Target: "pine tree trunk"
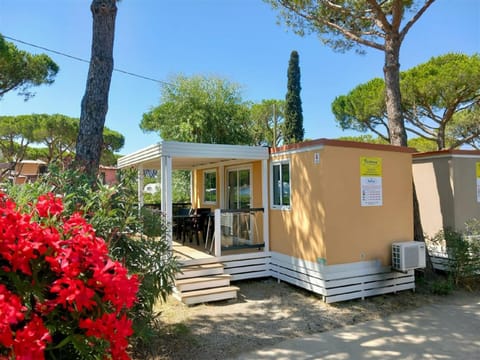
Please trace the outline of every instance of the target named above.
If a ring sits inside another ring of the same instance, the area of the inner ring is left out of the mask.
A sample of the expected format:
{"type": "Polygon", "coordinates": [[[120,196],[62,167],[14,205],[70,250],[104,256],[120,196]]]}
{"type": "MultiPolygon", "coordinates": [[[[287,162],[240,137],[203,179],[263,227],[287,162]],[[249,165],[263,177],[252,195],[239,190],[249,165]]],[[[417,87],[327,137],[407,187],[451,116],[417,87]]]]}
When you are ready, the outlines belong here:
{"type": "Polygon", "coordinates": [[[401,42],[397,34],[389,35],[388,36],[385,42],[385,59],[384,74],[386,97],[386,107],[389,126],[390,144],[398,146],[407,146],[407,138],[402,111],[401,102],[400,82],[399,78],[400,74],[400,66],[399,59],[401,42]]]}
{"type": "MultiPolygon", "coordinates": [[[[413,213],[414,221],[414,241],[425,242],[425,237],[423,231],[423,227],[421,221],[419,205],[414,181],[412,178],[413,188],[413,209],[414,215],[413,213]]],[[[430,255],[427,246],[426,249],[426,270],[428,274],[432,274],[434,270],[430,255]]]]}
{"type": "Polygon", "coordinates": [[[77,139],[76,150],[75,167],[85,170],[90,176],[95,177],[98,171],[103,141],[103,130],[108,107],[108,98],[113,68],[113,49],[116,13],[117,13],[116,0],[92,0],[91,7],[93,22],[91,57],[85,93],[81,105],[81,111],[79,131],[77,139]]]}
{"type": "Polygon", "coordinates": [[[414,240],[424,242],[425,240],[424,234],[423,231],[423,227],[421,223],[420,212],[416,189],[414,181],[412,179],[413,187],[413,200],[414,222],[414,240]]]}
{"type": "Polygon", "coordinates": [[[442,150],[446,148],[446,144],[445,139],[446,136],[445,131],[445,126],[443,123],[440,127],[439,125],[437,136],[437,146],[438,150],[442,150]]]}
{"type": "MultiPolygon", "coordinates": [[[[407,146],[407,137],[401,104],[400,77],[400,66],[399,59],[401,42],[396,34],[388,36],[385,42],[385,60],[384,73],[386,97],[386,103],[389,126],[390,144],[398,146],[407,146]]],[[[412,178],[413,198],[414,240],[425,242],[424,237],[415,185],[412,178]]],[[[427,267],[430,271],[432,268],[430,257],[427,250],[427,267]]]]}

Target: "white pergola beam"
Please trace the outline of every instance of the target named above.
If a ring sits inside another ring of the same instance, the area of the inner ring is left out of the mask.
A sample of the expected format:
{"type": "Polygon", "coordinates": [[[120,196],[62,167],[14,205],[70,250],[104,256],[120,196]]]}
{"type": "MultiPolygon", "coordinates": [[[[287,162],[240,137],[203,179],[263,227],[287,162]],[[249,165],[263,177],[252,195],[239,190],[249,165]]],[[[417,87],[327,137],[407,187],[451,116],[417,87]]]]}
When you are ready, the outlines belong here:
{"type": "MultiPolygon", "coordinates": [[[[161,165],[160,163],[161,171],[161,210],[165,217],[166,224],[172,224],[172,219],[173,214],[172,207],[172,157],[163,155],[165,156],[161,156],[161,165]]],[[[172,226],[166,226],[167,232],[167,237],[170,247],[172,246],[172,226]]]]}

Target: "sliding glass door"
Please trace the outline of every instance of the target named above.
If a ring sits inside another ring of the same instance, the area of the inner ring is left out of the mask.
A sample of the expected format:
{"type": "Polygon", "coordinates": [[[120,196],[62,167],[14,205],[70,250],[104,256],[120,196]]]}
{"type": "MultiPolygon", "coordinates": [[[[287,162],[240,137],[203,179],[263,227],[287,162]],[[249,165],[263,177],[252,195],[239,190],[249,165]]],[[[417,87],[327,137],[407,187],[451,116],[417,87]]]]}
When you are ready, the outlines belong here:
{"type": "MultiPolygon", "coordinates": [[[[227,205],[230,210],[246,209],[251,208],[252,201],[251,174],[250,168],[227,169],[227,180],[226,189],[227,205]]],[[[225,240],[226,244],[222,244],[227,247],[235,247],[249,244],[251,241],[251,221],[249,211],[245,212],[238,212],[226,213],[223,220],[225,240]]]]}
{"type": "Polygon", "coordinates": [[[227,175],[228,182],[227,186],[228,208],[231,209],[243,209],[251,207],[251,194],[250,173],[250,169],[233,169],[228,171],[228,177],[227,175]]]}

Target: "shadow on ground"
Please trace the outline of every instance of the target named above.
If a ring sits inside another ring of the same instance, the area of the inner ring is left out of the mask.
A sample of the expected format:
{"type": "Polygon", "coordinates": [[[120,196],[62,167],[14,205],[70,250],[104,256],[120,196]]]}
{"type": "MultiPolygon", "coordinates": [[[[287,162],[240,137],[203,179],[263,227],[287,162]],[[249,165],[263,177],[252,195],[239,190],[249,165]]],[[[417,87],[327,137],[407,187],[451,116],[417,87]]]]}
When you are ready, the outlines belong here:
{"type": "Polygon", "coordinates": [[[374,319],[378,319],[396,313],[417,308],[422,305],[438,301],[439,298],[420,291],[415,292],[409,291],[334,304],[325,304],[320,297],[296,287],[270,279],[259,279],[236,282],[235,285],[240,287],[238,299],[188,307],[171,299],[158,307],[162,313],[161,322],[162,336],[150,345],[151,354],[142,354],[136,358],[163,360],[190,359],[207,360],[233,358],[243,353],[270,346],[285,340],[322,332],[374,319]]]}

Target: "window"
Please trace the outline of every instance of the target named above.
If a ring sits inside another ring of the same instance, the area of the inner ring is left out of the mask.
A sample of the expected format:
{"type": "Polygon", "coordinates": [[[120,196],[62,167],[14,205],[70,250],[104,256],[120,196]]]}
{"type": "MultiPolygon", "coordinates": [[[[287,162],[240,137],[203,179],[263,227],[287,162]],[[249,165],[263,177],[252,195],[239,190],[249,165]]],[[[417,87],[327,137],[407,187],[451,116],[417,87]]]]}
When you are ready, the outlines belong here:
{"type": "Polygon", "coordinates": [[[216,171],[208,171],[204,172],[204,203],[216,203],[216,193],[217,191],[216,186],[217,188],[216,179],[216,171]]]}
{"type": "Polygon", "coordinates": [[[273,193],[272,206],[274,208],[290,208],[290,164],[287,160],[282,162],[272,164],[272,195],[273,193]]]}

